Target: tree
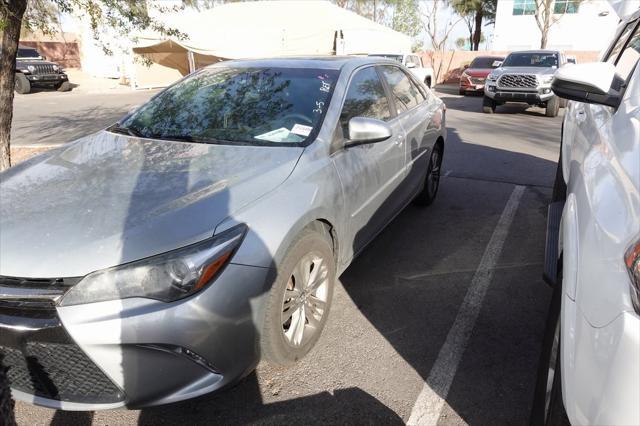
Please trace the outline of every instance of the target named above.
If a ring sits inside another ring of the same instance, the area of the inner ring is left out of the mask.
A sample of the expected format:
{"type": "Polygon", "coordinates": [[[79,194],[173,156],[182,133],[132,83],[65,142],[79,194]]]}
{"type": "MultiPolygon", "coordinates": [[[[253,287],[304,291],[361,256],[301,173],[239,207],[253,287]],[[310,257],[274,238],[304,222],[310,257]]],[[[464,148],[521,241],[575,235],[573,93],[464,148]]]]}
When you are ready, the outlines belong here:
{"type": "Polygon", "coordinates": [[[535,17],[536,23],[541,33],[540,46],[541,49],[546,49],[548,41],[549,30],[554,25],[571,9],[577,10],[580,4],[584,0],[569,0],[556,4],[555,0],[535,0],[535,17]],[[555,10],[556,6],[559,6],[559,10],[555,10]]]}
{"type": "Polygon", "coordinates": [[[386,24],[388,19],[388,14],[389,8],[398,0],[332,0],[338,6],[352,11],[360,15],[372,20],[377,23],[386,24]]]}
{"type": "MultiPolygon", "coordinates": [[[[161,13],[177,9],[174,7],[154,6],[145,1],[131,0],[0,0],[0,171],[11,166],[10,148],[10,136],[13,108],[15,77],[15,62],[21,29],[38,30],[48,34],[56,31],[57,16],[61,13],[73,13],[81,10],[80,18],[88,20],[95,37],[98,39],[99,28],[108,27],[115,29],[120,35],[127,36],[137,30],[151,30],[166,36],[185,37],[180,31],[168,27],[150,16],[150,8],[156,9],[161,13]]],[[[107,45],[102,47],[109,54],[107,45]]],[[[193,2],[185,0],[186,4],[193,2]]]]}
{"type": "Polygon", "coordinates": [[[494,23],[497,4],[497,0],[451,0],[451,5],[458,14],[462,17],[466,24],[469,31],[470,50],[477,51],[482,40],[482,30],[483,20],[488,22],[484,25],[494,23]]]}
{"type": "Polygon", "coordinates": [[[422,24],[418,0],[395,0],[393,7],[392,24],[392,28],[397,31],[412,37],[414,40],[414,45],[418,43],[417,38],[422,31],[422,24]]]}
{"type": "Polygon", "coordinates": [[[432,67],[434,70],[434,83],[438,82],[443,70],[444,58],[448,40],[452,30],[463,17],[459,17],[456,21],[451,18],[446,21],[442,20],[442,15],[440,12],[448,6],[446,0],[433,0],[429,2],[421,4],[428,7],[421,9],[423,28],[430,40],[433,51],[431,58],[432,67]],[[436,67],[435,56],[436,53],[441,57],[436,67]],[[444,24],[442,27],[440,24],[444,24]]]}

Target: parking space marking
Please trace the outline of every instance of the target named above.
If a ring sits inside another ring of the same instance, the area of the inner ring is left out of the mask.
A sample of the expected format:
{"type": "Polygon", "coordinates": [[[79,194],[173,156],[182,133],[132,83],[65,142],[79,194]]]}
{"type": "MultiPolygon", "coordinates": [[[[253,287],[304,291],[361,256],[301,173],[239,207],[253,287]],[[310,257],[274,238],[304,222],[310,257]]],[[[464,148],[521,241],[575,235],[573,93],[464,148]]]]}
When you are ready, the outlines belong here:
{"type": "Polygon", "coordinates": [[[516,185],[502,213],[471,282],[470,286],[460,307],[455,320],[411,412],[408,425],[436,425],[439,419],[462,356],[466,348],[480,311],[486,293],[493,276],[493,273],[525,189],[524,185],[516,185]]]}

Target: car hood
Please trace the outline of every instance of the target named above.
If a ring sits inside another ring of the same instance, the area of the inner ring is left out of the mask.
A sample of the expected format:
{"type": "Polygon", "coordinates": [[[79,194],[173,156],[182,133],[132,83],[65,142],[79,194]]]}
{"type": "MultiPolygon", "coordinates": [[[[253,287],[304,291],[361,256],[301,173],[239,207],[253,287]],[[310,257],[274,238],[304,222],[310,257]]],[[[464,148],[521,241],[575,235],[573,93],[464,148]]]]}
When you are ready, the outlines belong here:
{"type": "Polygon", "coordinates": [[[477,68],[468,68],[463,72],[472,77],[486,77],[492,70],[493,69],[477,68]]]}
{"type": "Polygon", "coordinates": [[[16,64],[19,65],[23,66],[34,65],[59,65],[57,64],[49,61],[34,59],[18,59],[20,58],[16,59],[16,64]]]}
{"type": "Polygon", "coordinates": [[[506,73],[519,73],[526,74],[549,75],[553,75],[557,70],[557,68],[533,67],[502,67],[493,71],[500,75],[506,73]]]}
{"type": "Polygon", "coordinates": [[[0,275],[35,278],[79,277],[93,271],[129,262],[184,246],[211,236],[217,224],[234,212],[275,188],[289,176],[303,151],[301,147],[264,147],[196,144],[133,138],[103,131],[15,166],[0,175],[0,275]]]}

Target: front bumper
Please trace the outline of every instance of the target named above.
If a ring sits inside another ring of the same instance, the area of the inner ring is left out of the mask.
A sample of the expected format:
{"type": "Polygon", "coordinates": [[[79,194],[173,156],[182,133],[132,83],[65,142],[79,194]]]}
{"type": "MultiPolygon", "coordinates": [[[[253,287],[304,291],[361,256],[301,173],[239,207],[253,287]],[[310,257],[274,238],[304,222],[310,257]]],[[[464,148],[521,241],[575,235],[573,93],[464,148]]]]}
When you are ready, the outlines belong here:
{"type": "Polygon", "coordinates": [[[459,87],[460,91],[471,92],[480,92],[484,90],[485,83],[485,79],[473,78],[474,79],[466,78],[461,78],[459,83],[459,87]]]}
{"type": "Polygon", "coordinates": [[[527,103],[533,105],[544,103],[551,99],[554,95],[550,87],[541,87],[534,89],[503,89],[496,85],[495,82],[487,82],[484,88],[484,95],[498,102],[516,102],[527,103]]]}
{"type": "Polygon", "coordinates": [[[262,317],[262,302],[272,273],[269,269],[230,264],[210,286],[193,297],[172,303],[137,298],[65,307],[55,307],[46,312],[46,321],[37,318],[40,312],[0,308],[0,354],[4,354],[4,359],[15,398],[51,408],[73,410],[96,410],[122,407],[137,408],[176,402],[209,393],[232,383],[252,371],[259,360],[257,325],[262,317]]]}
{"type": "Polygon", "coordinates": [[[26,77],[32,84],[45,83],[49,84],[54,83],[58,83],[68,81],[68,76],[63,73],[57,73],[55,74],[25,74],[26,77]]]}

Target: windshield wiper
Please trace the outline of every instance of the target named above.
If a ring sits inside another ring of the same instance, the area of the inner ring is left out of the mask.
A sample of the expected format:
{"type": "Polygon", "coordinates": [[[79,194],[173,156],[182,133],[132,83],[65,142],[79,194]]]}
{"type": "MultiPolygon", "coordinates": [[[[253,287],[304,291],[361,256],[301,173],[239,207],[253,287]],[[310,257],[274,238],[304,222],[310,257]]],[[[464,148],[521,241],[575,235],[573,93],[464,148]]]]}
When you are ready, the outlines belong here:
{"type": "Polygon", "coordinates": [[[126,135],[137,137],[144,137],[140,132],[132,128],[127,127],[123,126],[118,123],[116,123],[116,124],[108,128],[107,130],[113,133],[125,134],[126,135]]]}
{"type": "Polygon", "coordinates": [[[159,135],[155,134],[150,136],[150,138],[155,139],[173,141],[187,142],[196,143],[204,143],[206,144],[217,143],[221,142],[216,139],[207,138],[189,135],[175,135],[171,134],[165,135],[159,135]]]}

